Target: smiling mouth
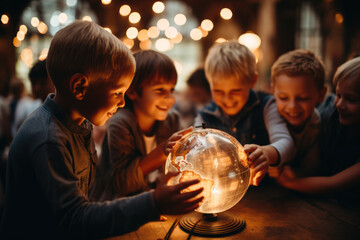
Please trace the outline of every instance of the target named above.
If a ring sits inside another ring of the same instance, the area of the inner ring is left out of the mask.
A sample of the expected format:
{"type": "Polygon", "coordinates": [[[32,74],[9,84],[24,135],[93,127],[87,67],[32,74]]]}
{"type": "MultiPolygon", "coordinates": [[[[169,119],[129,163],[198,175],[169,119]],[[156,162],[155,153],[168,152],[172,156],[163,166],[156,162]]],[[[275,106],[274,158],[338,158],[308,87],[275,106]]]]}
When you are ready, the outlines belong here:
{"type": "Polygon", "coordinates": [[[301,113],[287,113],[288,116],[292,118],[297,118],[301,116],[301,113]]]}
{"type": "Polygon", "coordinates": [[[171,108],[167,107],[163,107],[157,106],[158,109],[163,111],[167,111],[171,108]]]}

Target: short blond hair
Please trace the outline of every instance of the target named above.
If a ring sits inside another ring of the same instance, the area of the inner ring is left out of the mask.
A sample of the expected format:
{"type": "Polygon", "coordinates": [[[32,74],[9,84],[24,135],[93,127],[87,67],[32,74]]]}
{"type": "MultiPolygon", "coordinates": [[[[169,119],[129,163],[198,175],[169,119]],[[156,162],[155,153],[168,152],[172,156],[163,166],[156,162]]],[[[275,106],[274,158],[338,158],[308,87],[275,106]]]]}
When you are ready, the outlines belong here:
{"type": "Polygon", "coordinates": [[[102,27],[92,22],[76,20],[71,24],[62,29],[56,33],[51,42],[47,59],[47,70],[57,90],[62,89],[73,74],[80,73],[86,75],[90,80],[88,81],[106,80],[113,77],[119,77],[123,75],[129,75],[135,73],[135,61],[129,49],[116,37],[112,34],[108,32],[102,27]]]}
{"type": "Polygon", "coordinates": [[[335,73],[333,78],[333,82],[334,86],[336,86],[338,82],[345,80],[356,80],[360,81],[360,57],[356,57],[344,63],[340,66],[337,69],[335,73]]]}
{"type": "Polygon", "coordinates": [[[319,90],[323,89],[324,85],[325,77],[325,67],[323,62],[320,57],[313,52],[309,50],[301,49],[296,49],[283,54],[276,60],[272,66],[271,71],[271,78],[272,84],[276,84],[276,78],[281,75],[284,74],[288,76],[308,76],[312,78],[316,87],[319,90]]]}
{"type": "Polygon", "coordinates": [[[205,61],[205,73],[207,77],[211,82],[215,76],[220,76],[224,77],[229,76],[234,76],[238,78],[244,78],[250,81],[252,80],[256,74],[256,62],[254,54],[244,45],[240,44],[238,41],[232,40],[230,41],[216,44],[211,47],[205,61]]]}

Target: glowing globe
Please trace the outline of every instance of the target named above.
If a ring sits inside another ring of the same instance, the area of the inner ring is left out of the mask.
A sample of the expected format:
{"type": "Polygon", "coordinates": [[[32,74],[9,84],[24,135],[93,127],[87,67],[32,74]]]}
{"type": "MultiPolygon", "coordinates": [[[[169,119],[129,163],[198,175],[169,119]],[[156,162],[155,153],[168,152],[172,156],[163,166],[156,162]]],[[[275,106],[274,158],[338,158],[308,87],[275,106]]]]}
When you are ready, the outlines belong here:
{"type": "Polygon", "coordinates": [[[248,164],[247,157],[242,145],[232,136],[222,131],[208,128],[206,129],[197,129],[187,134],[180,139],[172,149],[166,161],[165,170],[166,173],[170,171],[180,172],[177,176],[170,179],[169,184],[176,184],[180,182],[195,179],[201,179],[200,183],[190,187],[183,191],[189,191],[203,187],[204,189],[203,193],[204,199],[197,211],[201,213],[217,213],[225,211],[237,204],[247,191],[250,180],[250,172],[248,164]]]}

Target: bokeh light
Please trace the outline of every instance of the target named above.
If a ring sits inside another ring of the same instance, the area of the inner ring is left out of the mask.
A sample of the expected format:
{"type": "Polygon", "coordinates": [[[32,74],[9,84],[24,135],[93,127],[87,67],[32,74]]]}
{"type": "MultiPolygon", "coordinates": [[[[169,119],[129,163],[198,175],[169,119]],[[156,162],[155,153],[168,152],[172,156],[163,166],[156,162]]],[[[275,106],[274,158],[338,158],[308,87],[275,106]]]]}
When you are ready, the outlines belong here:
{"type": "Polygon", "coordinates": [[[9,21],[9,17],[5,14],[4,13],[1,17],[1,21],[3,24],[7,24],[9,21]]]}
{"type": "Polygon", "coordinates": [[[38,26],[40,22],[38,18],[36,17],[32,17],[31,21],[31,25],[34,27],[38,27],[38,26]]]}
{"type": "Polygon", "coordinates": [[[134,40],[132,39],[127,38],[123,38],[122,41],[128,48],[129,49],[131,49],[134,45],[134,40]]]}
{"type": "Polygon", "coordinates": [[[186,23],[187,19],[185,15],[183,14],[177,14],[176,16],[175,14],[174,20],[175,24],[179,25],[180,26],[184,25],[186,23]]]}
{"type": "Polygon", "coordinates": [[[201,22],[201,26],[204,30],[209,31],[211,31],[212,30],[214,26],[212,21],[208,19],[206,19],[201,22]]]}
{"type": "Polygon", "coordinates": [[[155,42],[155,46],[157,50],[163,52],[169,50],[171,46],[171,42],[167,39],[165,38],[161,38],[159,39],[155,42]]]}
{"type": "Polygon", "coordinates": [[[158,1],[154,3],[152,7],[152,10],[156,13],[161,13],[165,10],[165,6],[163,2],[159,1],[158,1]]]}
{"type": "Polygon", "coordinates": [[[104,5],[108,5],[113,1],[111,0],[101,0],[102,4],[104,5]]]}
{"type": "Polygon", "coordinates": [[[243,34],[239,37],[238,42],[246,46],[252,51],[253,51],[258,48],[259,48],[260,44],[261,44],[261,40],[259,36],[253,33],[250,32],[243,34]]]}
{"type": "Polygon", "coordinates": [[[141,15],[137,12],[132,12],[129,16],[129,21],[134,24],[139,22],[141,18],[141,15]]]}
{"type": "Polygon", "coordinates": [[[223,19],[227,20],[231,19],[233,14],[231,10],[228,8],[224,8],[220,11],[220,15],[223,19]]]}
{"type": "Polygon", "coordinates": [[[131,10],[130,6],[125,4],[126,5],[122,5],[119,10],[119,14],[122,16],[128,16],[130,14],[131,10]]]}
{"type": "Polygon", "coordinates": [[[145,41],[149,39],[148,30],[146,29],[141,29],[139,32],[137,38],[138,36],[139,41],[145,41]]]}
{"type": "Polygon", "coordinates": [[[176,37],[178,32],[176,28],[174,27],[171,27],[167,28],[165,32],[165,36],[170,39],[172,39],[176,37]]]}
{"type": "Polygon", "coordinates": [[[158,26],[159,30],[164,31],[170,26],[170,24],[168,20],[164,18],[160,18],[162,19],[159,19],[157,23],[157,28],[158,26]]]}
{"type": "Polygon", "coordinates": [[[159,36],[160,32],[159,28],[155,26],[153,26],[149,28],[148,32],[148,36],[151,38],[157,38],[159,36]]]}
{"type": "Polygon", "coordinates": [[[201,39],[202,37],[202,31],[200,29],[196,28],[195,28],[191,30],[190,33],[190,37],[194,40],[196,41],[201,39]]]}
{"type": "Polygon", "coordinates": [[[92,22],[92,18],[89,16],[84,16],[82,19],[83,21],[87,21],[92,22]]]}
{"type": "Polygon", "coordinates": [[[138,32],[137,28],[133,27],[129,27],[131,28],[128,28],[126,32],[126,36],[130,39],[135,39],[137,37],[138,33],[138,32]]]}

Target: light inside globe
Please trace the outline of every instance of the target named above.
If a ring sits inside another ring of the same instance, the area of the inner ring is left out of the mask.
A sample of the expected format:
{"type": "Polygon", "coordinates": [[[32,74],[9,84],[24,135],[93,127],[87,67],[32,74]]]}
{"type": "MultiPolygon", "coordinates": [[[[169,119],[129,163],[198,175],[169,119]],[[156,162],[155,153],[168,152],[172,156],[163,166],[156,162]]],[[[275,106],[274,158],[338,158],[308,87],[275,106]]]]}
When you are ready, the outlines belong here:
{"type": "Polygon", "coordinates": [[[203,193],[204,199],[197,211],[201,213],[217,213],[225,211],[234,206],[244,195],[248,189],[250,178],[250,170],[248,165],[247,156],[241,144],[232,136],[222,131],[208,128],[206,129],[197,129],[189,133],[177,142],[168,156],[165,167],[166,173],[170,171],[181,172],[177,176],[170,179],[169,184],[176,184],[180,182],[195,179],[201,179],[200,183],[185,189],[185,191],[189,191],[204,187],[203,193]]]}

